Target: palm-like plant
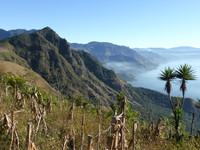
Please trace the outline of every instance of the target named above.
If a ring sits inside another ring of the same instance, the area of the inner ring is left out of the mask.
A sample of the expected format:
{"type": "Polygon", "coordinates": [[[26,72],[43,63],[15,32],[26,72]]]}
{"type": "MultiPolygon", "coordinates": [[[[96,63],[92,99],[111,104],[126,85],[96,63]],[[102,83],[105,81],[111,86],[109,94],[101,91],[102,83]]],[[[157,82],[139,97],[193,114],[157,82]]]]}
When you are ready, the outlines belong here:
{"type": "Polygon", "coordinates": [[[190,66],[186,64],[182,65],[180,65],[178,69],[177,67],[176,73],[176,77],[180,79],[181,79],[181,84],[180,89],[182,92],[183,99],[182,100],[181,107],[183,107],[184,102],[185,98],[186,86],[187,80],[195,80],[194,72],[191,66],[190,66]]]}
{"type": "Polygon", "coordinates": [[[159,79],[164,80],[162,81],[166,81],[165,88],[165,89],[168,94],[169,99],[171,104],[172,109],[173,109],[173,105],[171,99],[171,80],[173,80],[176,76],[174,69],[171,69],[169,66],[167,69],[166,67],[164,71],[161,71],[161,73],[159,77],[159,79]]]}
{"type": "Polygon", "coordinates": [[[160,75],[159,79],[166,81],[165,88],[166,92],[167,91],[169,98],[174,118],[175,123],[174,125],[176,133],[177,134],[175,134],[178,141],[180,137],[179,134],[180,121],[182,118],[183,106],[185,98],[186,84],[187,80],[195,80],[195,78],[193,74],[194,72],[190,66],[186,64],[184,65],[180,65],[180,67],[175,71],[169,67],[164,70],[165,71],[160,71],[162,72],[160,75]],[[182,92],[183,96],[181,103],[181,105],[179,99],[176,99],[172,100],[170,95],[171,91],[171,80],[175,78],[177,78],[181,79],[181,84],[180,88],[182,92]]]}

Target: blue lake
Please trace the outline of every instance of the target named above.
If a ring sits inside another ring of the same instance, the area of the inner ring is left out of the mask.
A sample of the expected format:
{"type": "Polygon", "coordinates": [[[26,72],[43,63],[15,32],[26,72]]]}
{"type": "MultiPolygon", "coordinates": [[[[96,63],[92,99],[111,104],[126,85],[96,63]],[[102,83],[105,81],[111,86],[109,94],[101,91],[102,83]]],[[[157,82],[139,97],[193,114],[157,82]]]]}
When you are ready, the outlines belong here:
{"type": "MultiPolygon", "coordinates": [[[[196,80],[187,82],[187,86],[186,97],[188,97],[192,98],[196,100],[199,98],[200,100],[200,53],[186,53],[182,54],[173,54],[176,55],[176,59],[164,64],[160,64],[155,70],[153,70],[139,74],[137,74],[135,75],[136,81],[130,83],[134,86],[137,87],[142,87],[147,88],[158,91],[162,93],[166,93],[164,90],[165,82],[158,79],[158,77],[161,72],[161,70],[163,70],[167,67],[177,68],[180,65],[187,64],[191,65],[193,69],[195,72],[196,80]]],[[[178,80],[174,80],[172,84],[172,96],[182,96],[182,94],[180,90],[180,80],[176,79],[178,80]]]]}

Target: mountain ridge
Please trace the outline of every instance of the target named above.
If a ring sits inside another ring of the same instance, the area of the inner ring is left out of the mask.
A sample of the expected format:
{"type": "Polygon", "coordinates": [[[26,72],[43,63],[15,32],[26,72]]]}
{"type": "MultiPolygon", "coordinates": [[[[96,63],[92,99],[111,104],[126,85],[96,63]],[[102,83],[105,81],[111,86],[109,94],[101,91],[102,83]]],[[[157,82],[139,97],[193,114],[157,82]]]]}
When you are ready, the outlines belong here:
{"type": "Polygon", "coordinates": [[[28,33],[32,33],[38,30],[33,29],[29,30],[23,29],[18,29],[8,30],[0,29],[0,39],[8,38],[11,37],[21,34],[28,33]]]}
{"type": "Polygon", "coordinates": [[[127,81],[130,81],[134,79],[134,75],[132,74],[131,76],[130,72],[134,72],[136,73],[143,72],[148,70],[155,69],[156,66],[155,61],[150,61],[150,59],[144,57],[134,50],[126,46],[121,46],[107,42],[91,42],[87,44],[84,44],[70,43],[70,45],[73,49],[82,50],[88,52],[93,56],[99,60],[106,68],[114,70],[120,77],[127,81]],[[122,66],[126,66],[127,67],[122,67],[122,66]]]}

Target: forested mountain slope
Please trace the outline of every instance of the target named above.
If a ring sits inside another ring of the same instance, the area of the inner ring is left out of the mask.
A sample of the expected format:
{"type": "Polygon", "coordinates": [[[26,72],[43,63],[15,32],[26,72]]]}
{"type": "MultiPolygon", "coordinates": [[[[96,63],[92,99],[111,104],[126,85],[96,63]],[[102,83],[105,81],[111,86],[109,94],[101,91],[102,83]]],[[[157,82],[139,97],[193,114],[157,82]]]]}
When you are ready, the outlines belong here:
{"type": "MultiPolygon", "coordinates": [[[[112,71],[105,68],[93,57],[89,53],[82,51],[73,50],[65,39],[60,38],[53,30],[48,27],[43,29],[38,31],[31,34],[22,34],[11,38],[0,40],[0,58],[3,60],[11,61],[31,69],[39,74],[53,87],[58,90],[63,94],[69,96],[69,98],[78,95],[84,96],[84,97],[89,99],[91,103],[96,104],[101,104],[107,107],[109,107],[111,103],[116,103],[116,93],[123,92],[131,103],[133,108],[141,111],[144,119],[148,112],[152,112],[152,114],[156,119],[162,116],[169,115],[170,109],[169,104],[167,100],[167,96],[158,92],[147,89],[137,88],[132,86],[121,79],[112,71]]],[[[185,107],[193,106],[193,101],[189,99],[187,101],[188,105],[185,107]]],[[[189,109],[191,113],[191,111],[195,111],[194,107],[190,107],[189,109]]]]}

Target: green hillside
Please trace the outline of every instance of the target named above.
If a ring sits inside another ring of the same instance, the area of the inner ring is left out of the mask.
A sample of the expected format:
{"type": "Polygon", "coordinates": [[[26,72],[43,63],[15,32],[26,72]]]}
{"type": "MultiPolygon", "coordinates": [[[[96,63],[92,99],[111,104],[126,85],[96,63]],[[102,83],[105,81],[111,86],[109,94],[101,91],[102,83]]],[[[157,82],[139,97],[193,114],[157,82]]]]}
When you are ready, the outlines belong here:
{"type": "MultiPolygon", "coordinates": [[[[172,136],[174,133],[172,120],[169,118],[164,118],[157,122],[154,118],[150,121],[144,121],[138,118],[139,112],[130,109],[129,104],[124,97],[118,96],[118,100],[119,104],[115,107],[119,112],[115,116],[113,110],[105,111],[99,106],[96,107],[88,103],[88,101],[80,97],[75,97],[70,101],[63,97],[60,99],[50,94],[47,89],[39,88],[35,85],[32,84],[33,80],[29,78],[25,78],[11,73],[4,73],[0,72],[0,89],[1,93],[0,98],[0,150],[19,150],[23,149],[32,150],[57,150],[92,149],[104,149],[105,147],[109,149],[114,150],[112,141],[116,141],[115,147],[119,147],[119,150],[125,150],[121,148],[122,144],[121,140],[116,140],[115,135],[123,135],[124,146],[130,149],[153,150],[169,149],[172,150],[194,150],[199,149],[199,138],[195,136],[190,137],[188,134],[182,131],[183,135],[182,139],[177,142],[172,136]],[[124,121],[120,125],[121,117],[118,121],[114,121],[122,111],[124,115],[122,117],[124,121]],[[92,144],[88,144],[90,140],[88,139],[92,139],[92,144]],[[125,109],[122,109],[122,103],[125,109]]],[[[18,74],[22,74],[27,71],[16,65],[19,70],[18,74]]],[[[11,66],[15,66],[11,63],[3,62],[4,66],[7,63],[11,66]]]]}

